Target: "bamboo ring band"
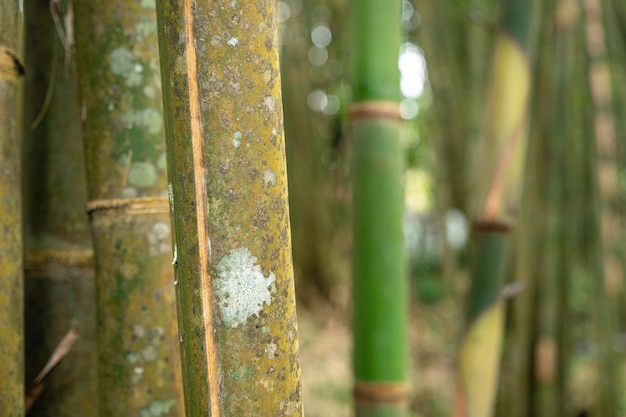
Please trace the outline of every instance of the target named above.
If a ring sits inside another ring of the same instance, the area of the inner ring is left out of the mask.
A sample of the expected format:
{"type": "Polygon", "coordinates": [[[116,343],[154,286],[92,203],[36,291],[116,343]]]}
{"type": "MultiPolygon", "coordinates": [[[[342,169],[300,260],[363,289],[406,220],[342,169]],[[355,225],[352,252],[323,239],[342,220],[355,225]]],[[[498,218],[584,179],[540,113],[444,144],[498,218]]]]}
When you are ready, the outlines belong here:
{"type": "Polygon", "coordinates": [[[407,399],[408,393],[408,389],[405,383],[399,382],[357,383],[354,386],[353,394],[354,398],[357,402],[393,403],[401,402],[407,399]]]}
{"type": "Polygon", "coordinates": [[[386,101],[378,101],[373,100],[369,101],[365,101],[353,103],[350,107],[349,116],[352,121],[363,119],[383,119],[402,120],[400,108],[400,104],[396,102],[386,101]]]}
{"type": "Polygon", "coordinates": [[[104,212],[114,210],[119,210],[123,211],[127,214],[152,214],[169,213],[169,202],[167,197],[157,196],[159,197],[148,197],[130,198],[110,199],[92,200],[87,203],[86,208],[89,215],[93,215],[100,212],[104,212]]]}

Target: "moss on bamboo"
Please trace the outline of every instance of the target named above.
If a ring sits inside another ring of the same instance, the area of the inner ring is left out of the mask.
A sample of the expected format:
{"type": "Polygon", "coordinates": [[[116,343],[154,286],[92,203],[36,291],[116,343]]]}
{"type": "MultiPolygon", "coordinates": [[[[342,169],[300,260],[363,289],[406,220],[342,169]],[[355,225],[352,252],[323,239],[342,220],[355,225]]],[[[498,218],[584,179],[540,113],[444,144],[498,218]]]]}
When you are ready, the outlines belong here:
{"type": "Polygon", "coordinates": [[[160,35],[168,147],[168,166],[171,182],[171,207],[178,255],[176,269],[186,406],[189,415],[301,415],[300,370],[297,359],[298,348],[291,255],[287,191],[274,1],[261,0],[242,4],[222,2],[184,2],[182,8],[165,2],[159,3],[160,35]],[[238,282],[248,296],[241,300],[227,290],[238,282]],[[241,304],[235,319],[224,308],[232,302],[241,304]]]}
{"type": "Polygon", "coordinates": [[[0,409],[5,416],[12,417],[22,416],[24,412],[23,301],[22,244],[22,226],[20,182],[20,155],[22,88],[22,79],[24,68],[21,51],[21,16],[16,1],[0,1],[0,16],[2,20],[0,27],[0,164],[2,168],[0,174],[0,337],[0,409]]]}
{"type": "Polygon", "coordinates": [[[95,3],[87,1],[76,2],[76,20],[77,60],[81,81],[90,214],[95,248],[98,302],[98,320],[100,412],[104,416],[131,415],[148,416],[180,416],[184,414],[178,350],[170,227],[168,219],[164,132],[161,111],[161,86],[157,46],[155,3],[151,0],[138,2],[116,1],[95,3]]]}

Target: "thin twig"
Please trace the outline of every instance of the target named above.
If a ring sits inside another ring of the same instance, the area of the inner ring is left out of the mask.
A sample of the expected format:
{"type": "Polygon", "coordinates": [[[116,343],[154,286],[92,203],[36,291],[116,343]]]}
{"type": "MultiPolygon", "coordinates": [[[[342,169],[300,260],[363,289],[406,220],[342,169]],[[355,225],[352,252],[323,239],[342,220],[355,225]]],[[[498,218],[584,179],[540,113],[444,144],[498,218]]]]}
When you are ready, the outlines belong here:
{"type": "Polygon", "coordinates": [[[66,334],[53,352],[47,363],[37,377],[35,378],[31,387],[27,393],[25,400],[25,411],[28,412],[36,400],[42,392],[45,384],[45,380],[69,352],[78,337],[77,327],[73,326],[66,334]]]}

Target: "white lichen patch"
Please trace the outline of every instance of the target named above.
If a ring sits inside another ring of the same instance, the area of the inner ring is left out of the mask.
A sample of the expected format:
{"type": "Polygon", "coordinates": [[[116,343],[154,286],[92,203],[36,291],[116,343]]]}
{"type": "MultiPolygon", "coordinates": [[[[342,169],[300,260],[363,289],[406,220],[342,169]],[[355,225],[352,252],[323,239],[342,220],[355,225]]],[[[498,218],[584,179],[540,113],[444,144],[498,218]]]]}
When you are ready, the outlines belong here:
{"type": "Polygon", "coordinates": [[[238,131],[234,133],[232,144],[233,142],[233,147],[237,148],[236,149],[240,147],[241,144],[242,134],[240,131],[238,131]]]}
{"type": "Polygon", "coordinates": [[[237,37],[231,37],[227,42],[228,45],[232,47],[236,46],[237,45],[239,41],[237,37]]]}
{"type": "Polygon", "coordinates": [[[243,323],[252,315],[258,316],[264,304],[271,305],[271,295],[268,287],[277,280],[271,271],[268,277],[264,276],[255,256],[245,247],[230,250],[217,264],[218,278],[213,281],[213,286],[218,296],[218,304],[224,324],[229,328],[234,328],[243,323]]]}
{"type": "Polygon", "coordinates": [[[266,168],[262,173],[262,180],[264,187],[268,187],[277,185],[277,176],[275,172],[270,168],[266,168]]]}
{"type": "Polygon", "coordinates": [[[168,185],[168,195],[170,206],[173,213],[174,210],[174,200],[173,187],[171,182],[169,182],[168,185]]]}
{"type": "Polygon", "coordinates": [[[273,342],[268,344],[267,343],[266,351],[269,359],[273,359],[275,356],[277,349],[277,345],[273,342]]]}
{"type": "Polygon", "coordinates": [[[168,223],[162,222],[156,222],[152,227],[148,234],[147,238],[149,245],[149,252],[151,256],[153,256],[170,253],[170,227],[168,223]]]}
{"type": "Polygon", "coordinates": [[[158,175],[156,169],[154,165],[146,162],[133,162],[131,165],[128,176],[128,182],[132,185],[138,187],[148,187],[152,186],[156,184],[158,179],[158,175]]]}
{"type": "Polygon", "coordinates": [[[270,111],[273,112],[275,109],[275,98],[272,96],[265,96],[263,99],[263,103],[266,108],[270,111]]]}

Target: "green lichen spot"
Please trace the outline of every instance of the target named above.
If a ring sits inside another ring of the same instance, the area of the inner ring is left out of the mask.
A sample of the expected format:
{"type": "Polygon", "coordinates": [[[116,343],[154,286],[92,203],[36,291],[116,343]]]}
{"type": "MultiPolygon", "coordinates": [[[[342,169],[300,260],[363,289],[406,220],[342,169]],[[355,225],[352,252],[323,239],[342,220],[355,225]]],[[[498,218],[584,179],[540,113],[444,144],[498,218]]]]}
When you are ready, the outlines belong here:
{"type": "Polygon", "coordinates": [[[271,71],[267,70],[263,73],[262,77],[263,81],[265,84],[269,83],[269,82],[271,78],[271,71]]]}
{"type": "Polygon", "coordinates": [[[162,170],[162,171],[166,170],[167,166],[166,159],[166,154],[164,153],[159,156],[159,157],[156,164],[158,169],[162,170]]]}
{"type": "Polygon", "coordinates": [[[141,7],[147,9],[153,10],[157,7],[156,6],[155,0],[141,0],[141,7]]]}
{"type": "Polygon", "coordinates": [[[154,165],[146,162],[134,162],[131,166],[129,173],[128,178],[129,183],[137,187],[149,187],[155,185],[158,179],[158,175],[156,169],[154,165]]]}
{"type": "Polygon", "coordinates": [[[144,94],[147,98],[151,99],[155,99],[156,97],[157,92],[154,86],[150,85],[146,85],[143,89],[144,94]]]}
{"type": "Polygon", "coordinates": [[[136,126],[145,130],[150,134],[158,134],[163,129],[163,122],[161,113],[157,109],[151,108],[146,108],[144,109],[136,109],[130,110],[120,116],[121,122],[125,124],[128,129],[132,128],[136,126]]]}
{"type": "Polygon", "coordinates": [[[255,256],[253,256],[247,248],[237,248],[228,252],[218,263],[218,278],[213,281],[213,286],[218,296],[218,304],[224,324],[229,328],[234,328],[243,323],[252,315],[257,315],[263,308],[263,304],[271,304],[271,296],[268,287],[277,280],[272,272],[266,278],[263,274],[255,256]]]}
{"type": "MultiPolygon", "coordinates": [[[[135,34],[139,37],[144,39],[150,36],[156,32],[157,28],[153,20],[142,18],[137,21],[134,26],[135,34]]],[[[154,1],[148,0],[144,2],[152,3],[153,9],[155,4],[154,1]]]]}
{"type": "Polygon", "coordinates": [[[136,65],[133,54],[130,51],[123,47],[119,47],[110,52],[110,68],[113,73],[124,78],[128,86],[136,86],[141,84],[142,80],[142,72],[136,70],[136,65]]]}
{"type": "Polygon", "coordinates": [[[167,399],[169,400],[154,401],[149,405],[140,410],[139,415],[141,417],[160,417],[168,414],[170,410],[174,407],[176,403],[176,399],[167,399]]]}

